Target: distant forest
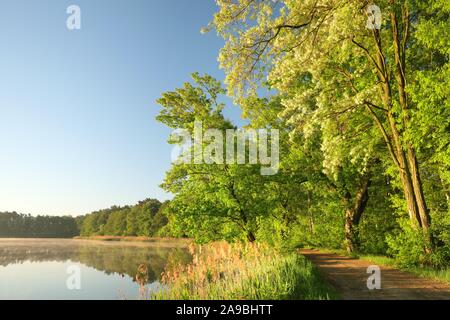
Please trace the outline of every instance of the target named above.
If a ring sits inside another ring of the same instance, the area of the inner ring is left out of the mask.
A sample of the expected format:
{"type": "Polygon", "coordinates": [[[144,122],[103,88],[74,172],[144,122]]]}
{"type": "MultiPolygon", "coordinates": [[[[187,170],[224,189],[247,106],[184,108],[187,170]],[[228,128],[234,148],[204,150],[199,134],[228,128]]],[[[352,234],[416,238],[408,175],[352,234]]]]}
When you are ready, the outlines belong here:
{"type": "Polygon", "coordinates": [[[162,203],[158,200],[154,199],[147,199],[133,206],[118,207],[114,206],[110,208],[94,212],[85,216],[79,221],[80,233],[81,236],[101,235],[116,236],[145,236],[147,237],[159,235],[161,228],[165,226],[168,222],[164,212],[168,202],[162,203]]]}
{"type": "Polygon", "coordinates": [[[163,203],[155,199],[147,199],[133,206],[114,206],[108,209],[99,210],[86,215],[77,217],[65,216],[34,216],[12,212],[0,212],[0,238],[69,238],[77,236],[90,236],[97,235],[120,236],[154,236],[159,235],[160,230],[168,223],[167,219],[163,211],[167,206],[167,202],[163,203]]]}
{"type": "Polygon", "coordinates": [[[11,237],[20,238],[60,238],[73,237],[79,235],[79,229],[75,218],[68,216],[61,217],[57,216],[35,216],[15,213],[17,212],[0,212],[0,237],[5,238],[11,237]]]}

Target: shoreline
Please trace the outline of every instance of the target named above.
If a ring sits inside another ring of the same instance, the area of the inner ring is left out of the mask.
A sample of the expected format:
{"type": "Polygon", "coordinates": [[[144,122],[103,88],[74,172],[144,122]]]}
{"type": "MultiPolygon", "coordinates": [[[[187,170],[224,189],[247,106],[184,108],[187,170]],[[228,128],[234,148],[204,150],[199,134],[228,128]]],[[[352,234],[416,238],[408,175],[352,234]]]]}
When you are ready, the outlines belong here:
{"type": "Polygon", "coordinates": [[[164,248],[187,248],[192,241],[191,239],[165,238],[128,237],[93,236],[93,237],[58,238],[0,238],[0,246],[6,246],[6,245],[19,247],[28,246],[35,246],[44,247],[49,245],[61,247],[69,246],[78,246],[86,244],[94,244],[104,246],[130,246],[164,248]]]}
{"type": "Polygon", "coordinates": [[[77,236],[69,239],[78,240],[88,240],[103,241],[110,242],[108,241],[117,242],[145,242],[156,243],[154,242],[162,243],[173,242],[180,243],[184,243],[187,245],[193,241],[189,238],[184,238],[162,237],[153,237],[131,236],[77,236]]]}

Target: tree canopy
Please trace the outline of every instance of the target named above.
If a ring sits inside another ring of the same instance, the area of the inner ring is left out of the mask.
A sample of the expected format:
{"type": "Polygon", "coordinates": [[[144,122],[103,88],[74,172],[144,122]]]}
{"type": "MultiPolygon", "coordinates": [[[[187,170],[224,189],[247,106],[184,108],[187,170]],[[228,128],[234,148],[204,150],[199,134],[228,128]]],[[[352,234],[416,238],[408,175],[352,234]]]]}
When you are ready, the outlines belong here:
{"type": "Polygon", "coordinates": [[[317,0],[217,0],[218,10],[206,31],[214,30],[226,41],[218,57],[225,74],[224,86],[207,75],[193,74],[193,81],[163,95],[158,101],[162,108],[157,119],[171,128],[192,130],[195,121],[201,120],[209,128],[224,130],[235,126],[222,114],[221,94],[229,94],[253,129],[275,128],[280,131],[280,167],[277,175],[263,178],[258,171],[258,164],[232,165],[173,164],[162,186],[176,196],[169,206],[168,230],[205,241],[223,238],[230,240],[268,241],[280,245],[313,245],[393,255],[405,263],[446,263],[450,252],[449,184],[450,124],[448,97],[449,79],[449,1],[381,0],[374,6],[369,1],[317,0]]]}
{"type": "Polygon", "coordinates": [[[79,229],[75,218],[68,216],[61,217],[55,216],[36,216],[36,217],[29,215],[19,214],[15,212],[0,212],[0,238],[69,238],[79,235],[79,229]]]}
{"type": "Polygon", "coordinates": [[[159,231],[166,225],[167,221],[164,210],[168,203],[162,203],[156,199],[146,199],[133,206],[126,206],[122,207],[114,206],[108,209],[96,211],[81,217],[80,228],[80,236],[92,236],[96,235],[103,236],[144,236],[146,237],[157,236],[159,231]]]}

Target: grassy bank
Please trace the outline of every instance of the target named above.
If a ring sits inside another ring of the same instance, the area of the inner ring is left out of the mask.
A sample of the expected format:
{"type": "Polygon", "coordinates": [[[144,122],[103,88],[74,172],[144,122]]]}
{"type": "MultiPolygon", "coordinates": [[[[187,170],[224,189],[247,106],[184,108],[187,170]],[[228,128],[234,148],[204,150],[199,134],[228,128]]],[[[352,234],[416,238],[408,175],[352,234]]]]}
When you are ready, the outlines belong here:
{"type": "Polygon", "coordinates": [[[336,297],[335,292],[322,281],[313,265],[303,257],[295,253],[284,255],[269,247],[261,244],[249,244],[245,245],[237,244],[232,245],[220,242],[202,246],[190,245],[189,249],[193,257],[192,263],[187,265],[176,265],[168,266],[163,274],[162,281],[169,289],[154,295],[152,299],[202,299],[211,300],[234,299],[256,300],[265,299],[273,300],[286,299],[332,299],[336,297]]]}

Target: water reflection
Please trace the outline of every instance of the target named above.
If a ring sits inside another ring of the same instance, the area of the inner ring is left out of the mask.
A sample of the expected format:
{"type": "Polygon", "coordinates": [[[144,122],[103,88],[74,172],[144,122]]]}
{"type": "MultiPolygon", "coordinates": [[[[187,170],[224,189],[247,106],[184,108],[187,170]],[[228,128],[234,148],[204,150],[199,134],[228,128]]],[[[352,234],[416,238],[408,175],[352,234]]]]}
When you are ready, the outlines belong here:
{"type": "MultiPolygon", "coordinates": [[[[71,240],[38,240],[34,239],[22,240],[16,240],[0,239],[0,295],[3,288],[3,298],[7,295],[14,295],[14,298],[21,298],[20,292],[15,291],[25,291],[25,285],[19,283],[19,272],[34,273],[40,273],[44,270],[50,270],[48,266],[76,263],[81,264],[86,270],[93,268],[104,275],[94,274],[90,271],[85,271],[86,276],[91,283],[97,282],[109,288],[120,282],[122,287],[126,280],[128,288],[139,288],[142,297],[147,284],[158,285],[158,280],[167,263],[186,263],[190,260],[190,256],[183,244],[109,242],[99,241],[71,240]],[[16,288],[13,292],[5,287],[6,283],[10,288],[16,288]],[[12,277],[6,277],[8,273],[18,276],[12,277]],[[23,269],[27,271],[18,271],[23,269]]],[[[57,285],[61,286],[61,280],[68,275],[55,274],[53,278],[58,277],[57,285]]],[[[100,292],[93,296],[99,299],[111,296],[100,292]]],[[[76,297],[83,298],[88,298],[88,288],[84,293],[76,297]]],[[[51,285],[52,279],[48,279],[48,290],[52,290],[51,285]]],[[[41,296],[35,296],[31,293],[31,298],[38,299],[45,298],[41,296]]],[[[51,278],[51,274],[46,276],[51,278]]]]}

